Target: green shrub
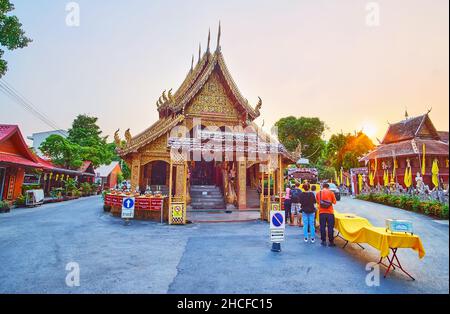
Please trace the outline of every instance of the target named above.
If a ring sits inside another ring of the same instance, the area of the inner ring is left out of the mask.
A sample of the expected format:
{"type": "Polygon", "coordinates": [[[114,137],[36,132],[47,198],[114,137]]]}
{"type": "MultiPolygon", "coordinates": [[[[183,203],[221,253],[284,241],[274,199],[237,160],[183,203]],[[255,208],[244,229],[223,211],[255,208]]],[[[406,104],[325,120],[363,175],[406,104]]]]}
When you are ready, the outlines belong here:
{"type": "Polygon", "coordinates": [[[68,195],[75,195],[77,190],[77,181],[75,180],[76,179],[70,178],[65,181],[64,182],[65,188],[65,194],[68,195]]]}
{"type": "Polygon", "coordinates": [[[444,203],[441,209],[441,214],[440,212],[441,216],[440,217],[444,219],[449,219],[449,205],[447,202],[445,205],[444,203]]]}
{"type": "Polygon", "coordinates": [[[80,189],[83,196],[85,196],[90,195],[90,194],[92,190],[91,184],[87,182],[84,182],[80,184],[80,189]]]}
{"type": "Polygon", "coordinates": [[[357,196],[357,199],[369,201],[392,206],[397,207],[403,209],[425,214],[444,219],[449,219],[449,203],[441,203],[435,200],[433,201],[421,201],[419,197],[415,196],[405,195],[391,195],[383,193],[371,193],[369,194],[361,194],[357,196]]]}
{"type": "Polygon", "coordinates": [[[10,203],[8,201],[4,201],[0,200],[0,211],[9,211],[11,207],[10,203]]]}

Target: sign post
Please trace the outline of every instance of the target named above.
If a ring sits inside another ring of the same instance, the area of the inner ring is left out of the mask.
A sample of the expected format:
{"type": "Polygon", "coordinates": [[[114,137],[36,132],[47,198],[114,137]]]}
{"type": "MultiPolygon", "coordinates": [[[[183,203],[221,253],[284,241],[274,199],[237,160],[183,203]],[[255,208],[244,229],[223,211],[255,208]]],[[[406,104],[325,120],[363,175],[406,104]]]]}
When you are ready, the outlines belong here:
{"type": "MultiPolygon", "coordinates": [[[[285,238],[285,212],[280,210],[270,210],[270,241],[272,242],[272,246],[271,251],[276,252],[281,252],[281,242],[283,242],[285,238]]],[[[271,209],[279,209],[279,207],[272,206],[274,207],[271,209]]]]}
{"type": "Polygon", "coordinates": [[[133,197],[124,197],[122,201],[122,207],[121,218],[124,219],[125,219],[125,225],[129,225],[130,219],[134,218],[135,200],[135,198],[133,197]]]}

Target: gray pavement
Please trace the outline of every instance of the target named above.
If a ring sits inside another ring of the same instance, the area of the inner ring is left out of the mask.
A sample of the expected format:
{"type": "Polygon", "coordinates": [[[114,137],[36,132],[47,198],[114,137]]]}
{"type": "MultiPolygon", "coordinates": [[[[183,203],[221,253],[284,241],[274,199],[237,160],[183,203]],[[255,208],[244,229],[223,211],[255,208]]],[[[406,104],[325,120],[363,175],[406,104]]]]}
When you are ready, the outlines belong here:
{"type": "Polygon", "coordinates": [[[375,225],[383,225],[385,218],[412,219],[417,233],[421,236],[427,255],[421,261],[413,250],[400,250],[399,255],[405,268],[416,277],[417,281],[411,281],[404,275],[395,271],[386,279],[381,278],[379,286],[366,286],[366,263],[378,261],[378,252],[365,244],[365,251],[353,244],[344,249],[323,247],[318,244],[303,243],[301,231],[298,227],[287,227],[287,240],[282,245],[282,253],[271,253],[268,235],[268,224],[260,221],[225,223],[196,223],[183,226],[169,226],[151,222],[135,221],[129,226],[124,226],[122,221],[103,212],[101,197],[91,197],[63,203],[45,205],[38,208],[18,209],[6,214],[0,214],[0,293],[352,293],[449,293],[449,232],[448,221],[436,221],[425,216],[385,206],[347,198],[338,203],[337,209],[342,212],[351,212],[366,217],[375,225]],[[80,287],[68,287],[65,282],[67,273],[66,266],[68,262],[77,262],[80,267],[80,287]]]}

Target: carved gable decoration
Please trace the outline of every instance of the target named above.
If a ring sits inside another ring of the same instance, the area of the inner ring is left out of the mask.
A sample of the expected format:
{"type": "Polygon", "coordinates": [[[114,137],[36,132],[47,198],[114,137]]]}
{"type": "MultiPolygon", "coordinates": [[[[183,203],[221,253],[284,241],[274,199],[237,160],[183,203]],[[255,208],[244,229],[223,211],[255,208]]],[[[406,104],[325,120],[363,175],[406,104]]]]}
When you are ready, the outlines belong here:
{"type": "Polygon", "coordinates": [[[222,82],[216,69],[211,75],[208,80],[184,111],[189,114],[202,115],[202,114],[211,115],[218,115],[226,117],[231,117],[235,118],[239,116],[239,113],[226,91],[225,87],[222,82]]]}
{"type": "Polygon", "coordinates": [[[165,152],[168,150],[167,145],[167,136],[168,135],[164,134],[149,144],[145,146],[141,149],[139,150],[143,153],[156,152],[165,152]]]}

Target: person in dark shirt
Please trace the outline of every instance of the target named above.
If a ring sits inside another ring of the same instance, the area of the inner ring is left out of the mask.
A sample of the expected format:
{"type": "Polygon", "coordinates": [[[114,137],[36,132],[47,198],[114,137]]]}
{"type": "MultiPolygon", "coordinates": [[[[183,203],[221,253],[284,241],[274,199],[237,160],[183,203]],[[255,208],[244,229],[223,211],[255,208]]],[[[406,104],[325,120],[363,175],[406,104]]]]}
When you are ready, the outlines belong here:
{"type": "Polygon", "coordinates": [[[304,192],[300,196],[301,211],[303,220],[304,241],[308,243],[308,237],[310,237],[311,243],[315,243],[315,217],[316,207],[315,209],[316,199],[314,193],[310,191],[310,185],[305,183],[302,187],[304,192]]]}

